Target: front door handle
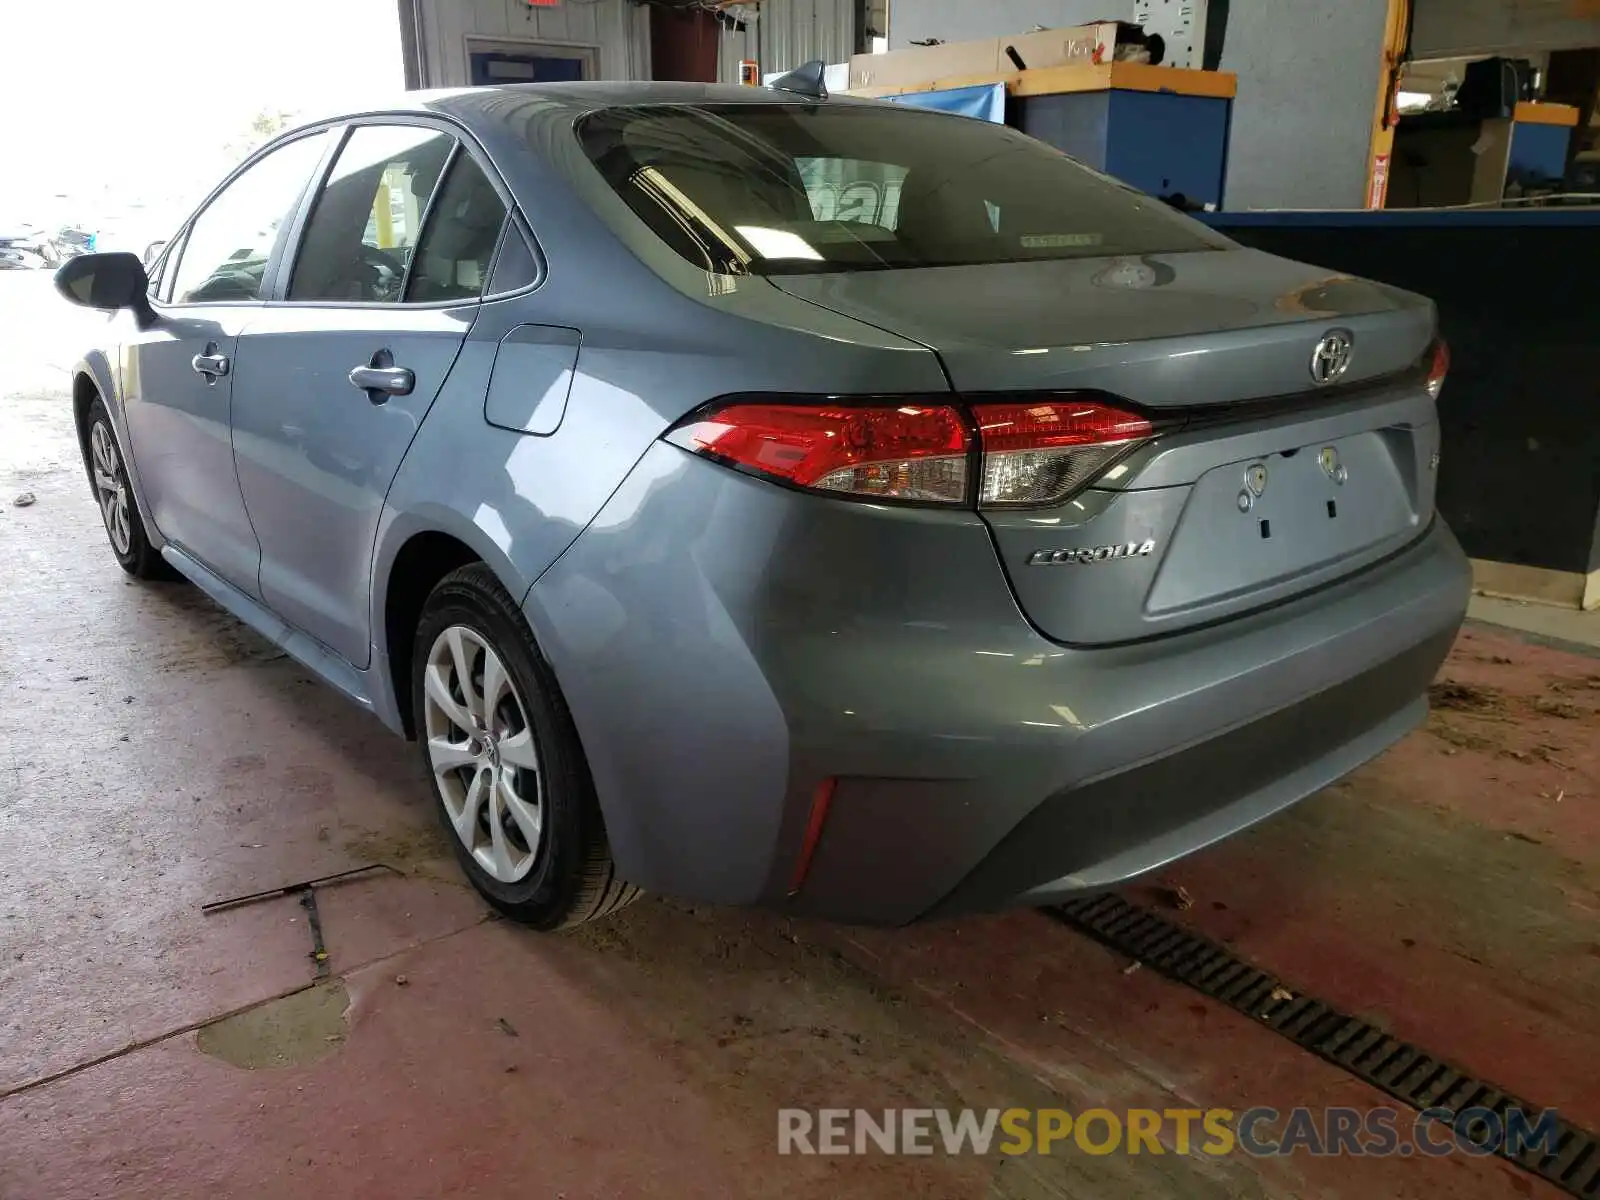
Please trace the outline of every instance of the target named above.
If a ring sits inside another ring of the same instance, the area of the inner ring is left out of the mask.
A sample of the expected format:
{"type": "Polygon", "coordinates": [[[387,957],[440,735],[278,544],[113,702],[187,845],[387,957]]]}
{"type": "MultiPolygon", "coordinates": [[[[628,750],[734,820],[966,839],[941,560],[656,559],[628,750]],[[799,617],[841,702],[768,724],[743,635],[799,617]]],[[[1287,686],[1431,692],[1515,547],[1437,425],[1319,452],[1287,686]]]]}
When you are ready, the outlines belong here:
{"type": "Polygon", "coordinates": [[[218,378],[228,375],[231,367],[230,358],[226,355],[219,353],[217,343],[211,342],[206,345],[204,353],[195,355],[191,361],[192,369],[207,378],[208,383],[215,383],[218,378]]]}
{"type": "Polygon", "coordinates": [[[379,350],[368,363],[354,368],[349,372],[349,380],[352,385],[365,392],[374,404],[384,403],[390,396],[409,395],[415,386],[415,375],[411,369],[393,366],[393,355],[388,350],[379,350]]]}
{"type": "Polygon", "coordinates": [[[391,395],[407,395],[413,390],[415,381],[414,374],[410,369],[393,367],[383,368],[361,366],[350,370],[349,380],[355,387],[369,392],[376,391],[391,395]]]}

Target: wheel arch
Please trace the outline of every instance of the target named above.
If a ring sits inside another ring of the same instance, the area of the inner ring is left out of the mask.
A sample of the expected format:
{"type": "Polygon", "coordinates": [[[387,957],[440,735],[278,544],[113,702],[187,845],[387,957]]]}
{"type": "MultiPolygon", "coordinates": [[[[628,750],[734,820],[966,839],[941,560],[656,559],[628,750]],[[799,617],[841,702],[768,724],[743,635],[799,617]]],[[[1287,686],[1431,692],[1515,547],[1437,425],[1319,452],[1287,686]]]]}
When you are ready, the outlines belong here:
{"type": "Polygon", "coordinates": [[[127,437],[113,400],[115,396],[109,365],[97,351],[76,363],[72,369],[72,393],[74,425],[86,465],[88,461],[88,411],[97,398],[104,403],[111,418],[121,448],[126,459],[127,437]]]}
{"type": "Polygon", "coordinates": [[[428,595],[445,575],[472,562],[484,562],[519,606],[531,582],[525,579],[487,531],[447,510],[435,512],[393,515],[379,534],[379,552],[375,555],[372,610],[374,682],[387,693],[388,711],[393,714],[389,723],[410,740],[416,736],[416,720],[412,710],[411,675],[415,633],[428,595]]]}
{"type": "Polygon", "coordinates": [[[90,472],[87,421],[88,412],[95,399],[101,400],[107,410],[135,504],[139,511],[149,543],[158,553],[165,544],[165,539],[155,520],[147,498],[117,385],[117,379],[112,362],[102,350],[95,350],[76,363],[71,370],[74,423],[86,475],[90,472]]]}
{"type": "Polygon", "coordinates": [[[73,377],[73,406],[75,426],[81,449],[87,449],[87,425],[88,411],[94,400],[100,397],[99,388],[91,375],[85,371],[77,371],[73,377]]]}

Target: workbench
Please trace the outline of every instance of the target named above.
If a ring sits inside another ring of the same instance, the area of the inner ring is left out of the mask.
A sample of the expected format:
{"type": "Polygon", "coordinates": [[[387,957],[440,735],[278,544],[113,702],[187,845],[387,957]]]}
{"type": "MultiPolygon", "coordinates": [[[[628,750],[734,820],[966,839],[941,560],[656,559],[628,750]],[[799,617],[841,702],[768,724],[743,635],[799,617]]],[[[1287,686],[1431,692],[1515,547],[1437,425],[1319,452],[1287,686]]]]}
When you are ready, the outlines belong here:
{"type": "Polygon", "coordinates": [[[868,87],[851,90],[850,95],[880,98],[998,84],[1006,87],[1008,124],[1156,197],[1171,198],[1181,195],[1191,206],[1220,208],[1223,204],[1232,107],[1238,83],[1234,74],[1119,62],[1031,69],[1005,74],[961,75],[905,86],[868,87]]]}

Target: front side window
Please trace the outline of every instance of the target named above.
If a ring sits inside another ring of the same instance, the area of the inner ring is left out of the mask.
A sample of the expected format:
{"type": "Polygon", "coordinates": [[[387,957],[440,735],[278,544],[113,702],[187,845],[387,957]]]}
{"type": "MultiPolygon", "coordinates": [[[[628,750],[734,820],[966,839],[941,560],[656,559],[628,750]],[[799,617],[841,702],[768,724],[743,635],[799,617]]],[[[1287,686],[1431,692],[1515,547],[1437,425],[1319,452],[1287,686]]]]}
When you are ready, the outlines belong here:
{"type": "Polygon", "coordinates": [[[1231,243],[1166,205],[1072,161],[1052,148],[1004,126],[910,109],[859,105],[726,104],[624,106],[593,113],[578,124],[578,136],[588,157],[640,220],[688,261],[718,272],[772,274],[926,267],[1179,252],[1230,247],[1231,243]]]}
{"type": "Polygon", "coordinates": [[[168,267],[164,273],[173,277],[172,299],[179,304],[261,300],[266,268],[283,223],[290,218],[325,151],[327,134],[319,133],[290,142],[265,156],[232,181],[193,221],[182,247],[175,272],[168,267]]]}
{"type": "Polygon", "coordinates": [[[351,131],[317,199],[300,246],[288,292],[289,301],[400,302],[427,207],[456,142],[450,135],[414,126],[359,126],[351,131]]]}

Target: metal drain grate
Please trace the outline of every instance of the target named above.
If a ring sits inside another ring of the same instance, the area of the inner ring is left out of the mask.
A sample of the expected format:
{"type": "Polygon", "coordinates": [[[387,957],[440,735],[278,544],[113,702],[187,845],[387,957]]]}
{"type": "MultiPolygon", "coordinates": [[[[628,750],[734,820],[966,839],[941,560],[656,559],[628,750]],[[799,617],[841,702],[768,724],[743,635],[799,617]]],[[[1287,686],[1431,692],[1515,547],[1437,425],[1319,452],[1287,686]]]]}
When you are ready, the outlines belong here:
{"type": "MultiPolygon", "coordinates": [[[[1277,977],[1251,965],[1224,948],[1114,894],[1069,901],[1049,911],[1097,941],[1227,1005],[1415,1109],[1441,1108],[1457,1114],[1479,1107],[1494,1112],[1505,1129],[1507,1112],[1515,1107],[1533,1115],[1543,1110],[1363,1021],[1287,986],[1277,977]]],[[[1500,1156],[1583,1200],[1600,1200],[1600,1137],[1558,1118],[1554,1152],[1530,1149],[1516,1156],[1505,1152],[1500,1156]]]]}

